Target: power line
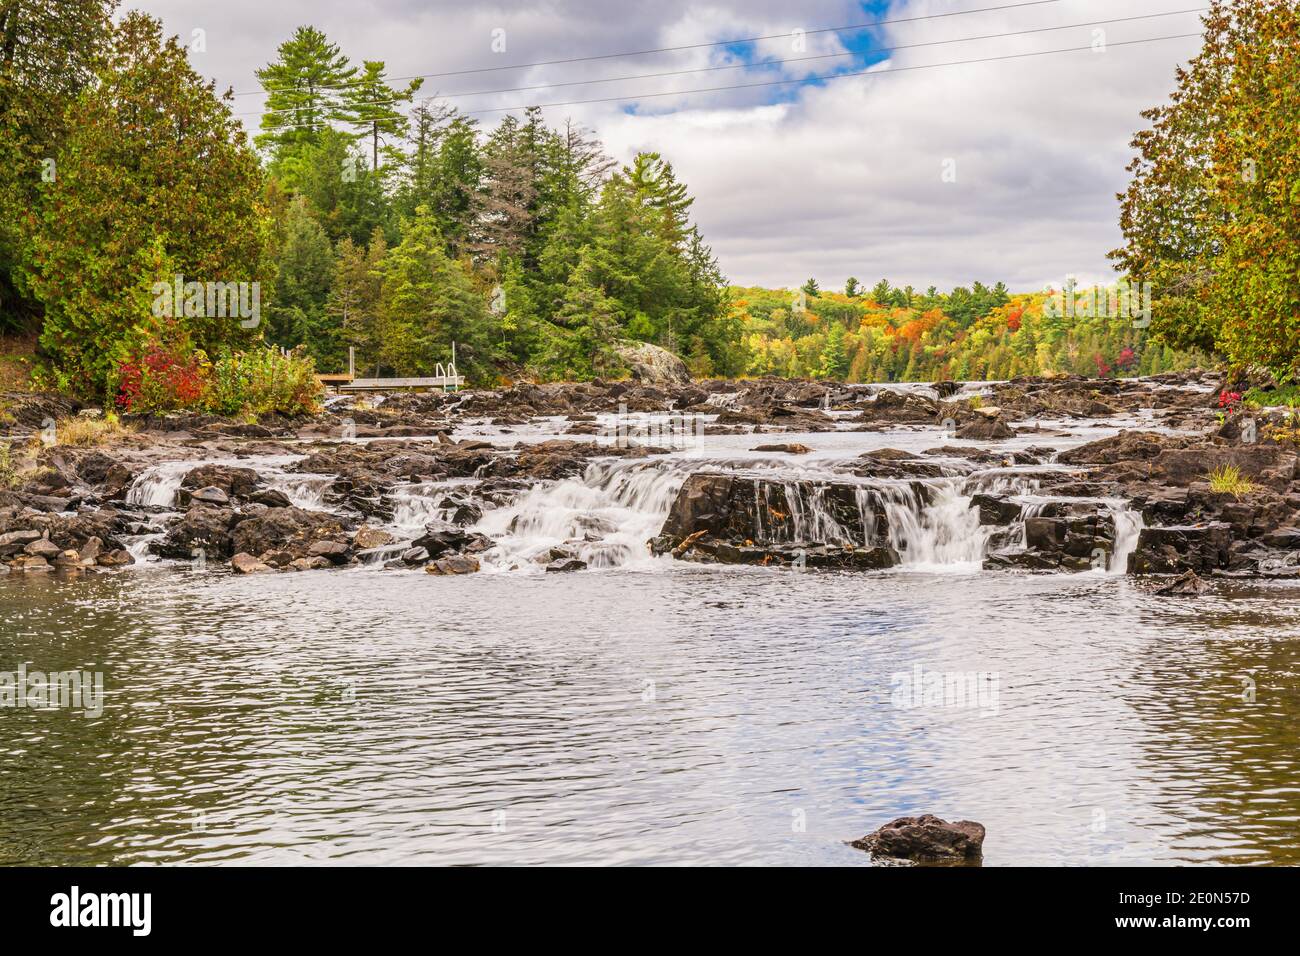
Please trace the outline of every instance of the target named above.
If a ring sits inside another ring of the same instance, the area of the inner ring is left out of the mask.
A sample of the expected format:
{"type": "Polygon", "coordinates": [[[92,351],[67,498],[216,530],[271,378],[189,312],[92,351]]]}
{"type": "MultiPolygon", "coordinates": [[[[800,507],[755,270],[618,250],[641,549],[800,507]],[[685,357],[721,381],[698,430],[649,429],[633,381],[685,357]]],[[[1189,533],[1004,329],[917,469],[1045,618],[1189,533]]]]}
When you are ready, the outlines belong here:
{"type": "MultiPolygon", "coordinates": [[[[862,76],[884,76],[898,73],[943,67],[966,65],[1093,50],[1093,45],[1086,46],[970,59],[881,70],[869,69],[847,73],[831,74],[798,79],[739,84],[694,89],[541,104],[531,104],[531,108],[542,109],[561,106],[581,105],[686,95],[697,93],[800,84],[862,76]]],[[[1201,32],[1108,43],[1105,48],[1118,47],[1177,39],[1203,37],[1201,32]]],[[[467,111],[463,115],[479,115],[489,113],[510,112],[524,107],[517,106],[467,111]]]]}
{"type": "MultiPolygon", "coordinates": [[[[530,86],[438,95],[438,99],[447,100],[465,97],[531,91],[564,87],[590,85],[730,70],[758,68],[786,64],[856,56],[861,54],[848,52],[698,68],[530,86]]],[[[889,53],[925,47],[1029,35],[1099,25],[1120,23],[1194,13],[1204,12],[1209,8],[1200,7],[1160,13],[1109,19],[975,36],[922,42],[875,49],[870,53],[889,53]]],[[[303,108],[285,108],[277,110],[256,110],[233,114],[237,116],[267,116],[301,112],[303,108]]],[[[358,106],[390,105],[388,101],[353,105],[358,106]]]]}
{"type": "MultiPolygon", "coordinates": [[[[390,78],[390,82],[417,79],[429,79],[558,65],[689,50],[789,38],[792,32],[764,36],[740,38],[661,48],[549,60],[504,66],[485,67],[435,73],[419,74],[390,78]]],[[[1060,0],[1028,0],[1025,2],[928,15],[880,20],[865,23],[801,31],[806,36],[828,33],[851,32],[887,25],[931,20],[970,14],[1022,8],[1060,2],[1060,0]]],[[[264,89],[236,92],[234,96],[260,95],[269,92],[264,89]]],[[[356,84],[315,87],[317,89],[350,89],[356,84]]]]}

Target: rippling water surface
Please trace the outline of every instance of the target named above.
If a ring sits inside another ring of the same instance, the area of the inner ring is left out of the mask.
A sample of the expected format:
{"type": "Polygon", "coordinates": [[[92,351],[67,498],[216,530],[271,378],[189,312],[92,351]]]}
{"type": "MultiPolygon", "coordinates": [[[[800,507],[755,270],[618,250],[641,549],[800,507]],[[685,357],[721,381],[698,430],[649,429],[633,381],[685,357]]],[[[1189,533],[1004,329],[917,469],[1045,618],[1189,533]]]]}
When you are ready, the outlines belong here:
{"type": "Polygon", "coordinates": [[[565,575],[482,574],[458,579],[372,569],[245,578],[159,567],[76,582],[0,579],[0,667],[102,670],[107,694],[103,715],[0,709],[0,863],[707,863],[866,864],[867,857],[843,844],[895,816],[922,811],[986,824],[985,864],[1299,863],[1300,590],[1279,585],[1220,586],[1202,599],[1149,597],[1124,576],[891,571],[869,575],[668,565],[565,575]],[[991,673],[977,707],[908,706],[904,674],[991,673]]]}

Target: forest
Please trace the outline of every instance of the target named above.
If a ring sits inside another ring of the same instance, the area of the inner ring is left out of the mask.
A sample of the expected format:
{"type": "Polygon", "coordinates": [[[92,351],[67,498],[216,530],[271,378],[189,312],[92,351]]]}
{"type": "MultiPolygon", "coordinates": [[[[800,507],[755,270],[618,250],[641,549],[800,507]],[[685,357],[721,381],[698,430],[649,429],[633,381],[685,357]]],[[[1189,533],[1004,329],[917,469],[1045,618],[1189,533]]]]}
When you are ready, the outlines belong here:
{"type": "Polygon", "coordinates": [[[253,112],[195,72],[182,39],[166,36],[159,21],[134,11],[115,19],[116,0],[72,0],[58,5],[0,4],[0,162],[14,174],[0,184],[0,332],[35,338],[36,383],[130,408],[236,407],[246,391],[275,406],[284,396],[258,380],[268,374],[295,396],[309,390],[312,371],[339,372],[354,353],[359,374],[421,374],[452,358],[473,384],[621,376],[620,342],[651,342],[680,355],[696,377],[774,375],[873,381],[999,378],[1034,374],[1139,375],[1219,361],[1267,367],[1283,380],[1293,375],[1298,347],[1295,271],[1296,144],[1262,119],[1297,110],[1285,66],[1233,45],[1248,31],[1294,49],[1295,23],[1274,0],[1216,2],[1207,16],[1207,49],[1183,72],[1171,102],[1146,114],[1154,126],[1136,135],[1132,186],[1120,200],[1125,246],[1111,254],[1124,275],[1156,283],[1154,322],[1087,312],[1063,316],[1046,307],[1053,290],[1010,290],[1002,283],[920,292],[882,280],[869,290],[851,278],[841,292],[823,291],[814,278],[795,290],[731,287],[690,213],[693,199],[668,156],[645,151],[616,164],[594,132],[568,122],[552,127],[535,107],[486,125],[436,98],[421,98],[421,80],[391,80],[383,60],[352,61],[322,30],[300,26],[257,73],[267,102],[253,112]],[[248,324],[181,290],[214,284],[256,289],[258,319],[248,324]],[[158,309],[159,291],[176,285],[178,308],[158,309]]]}

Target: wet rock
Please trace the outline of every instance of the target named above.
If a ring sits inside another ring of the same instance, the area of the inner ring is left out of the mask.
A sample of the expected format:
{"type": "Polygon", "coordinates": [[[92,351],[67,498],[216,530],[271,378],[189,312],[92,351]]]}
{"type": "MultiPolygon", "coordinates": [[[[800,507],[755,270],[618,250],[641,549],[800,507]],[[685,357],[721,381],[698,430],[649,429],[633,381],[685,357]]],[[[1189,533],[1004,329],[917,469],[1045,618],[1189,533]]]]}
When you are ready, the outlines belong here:
{"type": "Polygon", "coordinates": [[[486,536],[476,532],[470,532],[461,528],[430,525],[426,527],[426,533],[412,542],[413,546],[424,549],[430,557],[437,558],[448,552],[480,552],[492,547],[492,542],[486,536]]]}
{"type": "Polygon", "coordinates": [[[249,550],[244,548],[237,549],[233,546],[230,531],[236,520],[235,512],[229,508],[218,508],[196,503],[179,520],[170,527],[163,539],[152,544],[152,551],[161,557],[183,560],[191,559],[197,551],[212,559],[227,559],[237,550],[249,550]]]}
{"type": "Polygon", "coordinates": [[[51,566],[45,557],[37,555],[21,555],[12,561],[9,566],[13,572],[43,572],[51,570],[51,566]]]}
{"type": "Polygon", "coordinates": [[[890,548],[866,542],[884,542],[888,524],[883,502],[865,488],[848,483],[769,480],[742,476],[699,473],[687,477],[651,550],[658,554],[669,554],[682,559],[765,565],[790,564],[813,567],[876,568],[894,565],[899,558],[890,548]]]}
{"type": "Polygon", "coordinates": [[[427,550],[422,547],[414,547],[408,549],[403,552],[398,560],[403,564],[407,566],[415,566],[423,564],[428,561],[430,556],[427,550]]]}
{"type": "Polygon", "coordinates": [[[971,506],[980,510],[980,525],[1008,525],[1019,520],[1023,509],[1021,505],[1001,497],[982,493],[973,495],[971,499],[971,506]]]}
{"type": "Polygon", "coordinates": [[[959,821],[951,823],[932,815],[897,818],[864,837],[851,843],[854,847],[872,853],[873,857],[927,863],[979,863],[986,830],[981,824],[971,821],[959,821]]]}
{"type": "Polygon", "coordinates": [[[230,561],[232,570],[235,574],[243,575],[273,571],[272,567],[262,562],[252,555],[242,552],[233,556],[230,561]]]}
{"type": "Polygon", "coordinates": [[[311,556],[307,557],[297,558],[287,564],[287,569],[293,571],[302,571],[321,570],[329,568],[333,566],[333,562],[328,558],[323,556],[311,556]]]}
{"type": "Polygon", "coordinates": [[[797,443],[787,443],[785,444],[765,444],[757,446],[750,450],[757,452],[770,452],[803,455],[810,453],[812,449],[805,445],[797,443]]]}
{"type": "Polygon", "coordinates": [[[267,509],[265,513],[239,522],[233,533],[234,550],[255,554],[281,550],[289,552],[296,558],[309,556],[309,550],[313,544],[326,539],[343,540],[348,537],[348,530],[343,520],[335,515],[289,507],[267,509]]]}
{"type": "Polygon", "coordinates": [[[394,542],[394,536],[387,531],[366,525],[358,529],[353,539],[353,546],[359,550],[370,550],[386,546],[394,542]]]}
{"type": "Polygon", "coordinates": [[[1027,548],[1045,551],[1058,551],[1063,547],[1066,539],[1067,531],[1065,520],[1056,518],[1036,516],[1025,519],[1025,536],[1027,548]]]}
{"type": "Polygon", "coordinates": [[[97,563],[104,543],[97,537],[92,537],[81,547],[78,553],[79,560],[83,563],[93,565],[97,563]]]}
{"type": "Polygon", "coordinates": [[[548,563],[545,567],[545,572],[555,572],[560,573],[584,570],[588,567],[587,562],[575,557],[559,558],[548,563]]]}
{"type": "Polygon", "coordinates": [[[1013,437],[1016,433],[1001,418],[979,415],[957,429],[955,433],[956,438],[966,440],[1002,440],[1013,437]]]}
{"type": "Polygon", "coordinates": [[[434,561],[426,567],[426,573],[441,575],[456,575],[473,573],[480,570],[479,561],[475,558],[463,555],[452,555],[434,561]]]}
{"type": "Polygon", "coordinates": [[[1209,587],[1194,571],[1189,569],[1173,581],[1158,588],[1154,593],[1164,596],[1199,596],[1209,587]]]}
{"type": "Polygon", "coordinates": [[[1128,574],[1180,574],[1190,569],[1203,574],[1228,567],[1232,542],[1230,526],[1220,521],[1198,526],[1146,527],[1141,530],[1135,550],[1129,557],[1128,574]]]}
{"type": "Polygon", "coordinates": [[[117,549],[106,552],[100,554],[97,559],[97,566],[102,567],[113,568],[127,566],[135,564],[135,560],[131,553],[125,549],[117,549]]]}
{"type": "Polygon", "coordinates": [[[335,540],[322,540],[313,542],[308,549],[306,558],[323,558],[329,563],[337,565],[347,564],[351,557],[351,548],[345,543],[335,540]]]}

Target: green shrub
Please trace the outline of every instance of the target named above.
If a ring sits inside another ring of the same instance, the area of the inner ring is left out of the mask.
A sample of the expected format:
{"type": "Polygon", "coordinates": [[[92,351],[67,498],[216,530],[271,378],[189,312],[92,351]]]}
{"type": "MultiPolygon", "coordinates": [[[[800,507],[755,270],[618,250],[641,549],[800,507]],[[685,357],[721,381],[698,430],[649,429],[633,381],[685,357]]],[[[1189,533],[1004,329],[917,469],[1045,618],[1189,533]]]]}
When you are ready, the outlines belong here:
{"type": "Polygon", "coordinates": [[[1247,391],[1243,397],[1243,401],[1248,405],[1256,408],[1281,406],[1292,407],[1300,404],[1300,385],[1292,384],[1265,391],[1254,387],[1247,391]]]}
{"type": "Polygon", "coordinates": [[[320,407],[321,386],[316,378],[314,363],[300,347],[285,355],[275,348],[223,353],[211,367],[204,404],[208,411],[223,415],[259,416],[269,414],[300,415],[317,413],[320,407]]]}

